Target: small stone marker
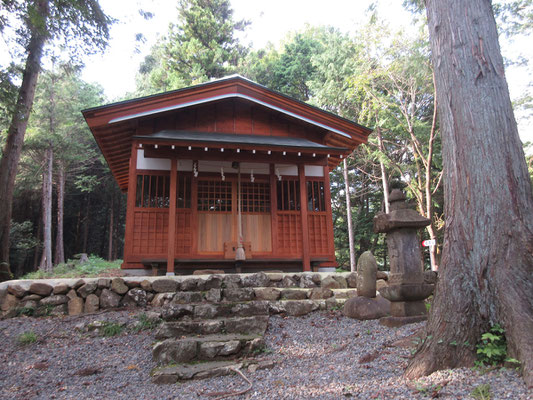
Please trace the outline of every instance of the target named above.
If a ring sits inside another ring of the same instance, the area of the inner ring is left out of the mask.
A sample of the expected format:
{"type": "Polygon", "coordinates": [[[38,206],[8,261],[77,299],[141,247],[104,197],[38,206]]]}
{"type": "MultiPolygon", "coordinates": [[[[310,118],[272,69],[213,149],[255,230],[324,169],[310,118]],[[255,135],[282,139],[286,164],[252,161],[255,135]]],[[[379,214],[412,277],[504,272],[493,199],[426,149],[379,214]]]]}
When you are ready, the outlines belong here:
{"type": "Polygon", "coordinates": [[[362,296],[370,298],[376,298],[376,286],[377,264],[375,258],[370,251],[365,251],[360,257],[357,264],[357,271],[358,275],[357,286],[357,292],[358,296],[362,296]]]}

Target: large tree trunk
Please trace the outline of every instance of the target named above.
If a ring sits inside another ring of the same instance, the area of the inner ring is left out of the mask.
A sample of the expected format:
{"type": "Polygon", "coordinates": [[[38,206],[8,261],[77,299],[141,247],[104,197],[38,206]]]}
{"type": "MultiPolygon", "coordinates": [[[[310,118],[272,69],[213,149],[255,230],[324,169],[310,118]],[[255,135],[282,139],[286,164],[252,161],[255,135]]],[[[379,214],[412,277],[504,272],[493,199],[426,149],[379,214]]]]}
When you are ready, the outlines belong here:
{"type": "Polygon", "coordinates": [[[53,151],[51,145],[45,150],[45,158],[43,172],[42,199],[43,234],[43,250],[39,269],[49,273],[52,269],[52,177],[53,155],[53,151]]]}
{"type": "MultiPolygon", "coordinates": [[[[27,49],[28,55],[17,100],[9,127],[6,141],[0,162],[0,205],[0,259],[0,263],[5,262],[9,264],[9,239],[12,211],[12,206],[15,178],[23,144],[29,116],[33,103],[36,85],[40,68],[40,62],[44,44],[46,40],[46,32],[41,28],[33,27],[31,37],[27,49]]],[[[42,0],[35,3],[44,21],[49,13],[48,1],[42,0]]]]}
{"type": "Polygon", "coordinates": [[[506,331],[509,355],[521,361],[525,380],[529,387],[533,386],[533,198],[524,156],[511,106],[491,3],[485,0],[427,0],[426,2],[443,142],[443,155],[445,174],[445,206],[446,224],[442,262],[434,301],[427,325],[427,338],[407,367],[406,376],[412,378],[441,369],[470,365],[474,357],[473,346],[492,323],[500,323],[506,331]]]}
{"type": "Polygon", "coordinates": [[[65,182],[66,178],[64,164],[60,161],[58,162],[57,183],[56,191],[57,193],[57,221],[56,244],[55,250],[54,265],[60,264],[65,262],[64,245],[64,204],[65,182]]]}
{"type": "Polygon", "coordinates": [[[349,245],[350,265],[350,269],[353,273],[356,269],[355,254],[354,238],[353,233],[352,215],[350,195],[350,188],[348,176],[348,171],[346,158],[343,161],[343,173],[345,184],[346,210],[347,208],[347,222],[349,245]]]}

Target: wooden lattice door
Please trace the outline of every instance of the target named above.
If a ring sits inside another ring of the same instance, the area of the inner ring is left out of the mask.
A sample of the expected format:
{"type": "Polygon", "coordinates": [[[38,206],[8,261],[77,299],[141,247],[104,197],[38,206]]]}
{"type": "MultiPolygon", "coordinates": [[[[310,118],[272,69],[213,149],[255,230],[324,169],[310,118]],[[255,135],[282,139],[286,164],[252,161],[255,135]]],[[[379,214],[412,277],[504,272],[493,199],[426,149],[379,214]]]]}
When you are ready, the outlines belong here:
{"type": "MultiPolygon", "coordinates": [[[[237,206],[237,180],[233,178],[222,181],[216,178],[210,179],[198,179],[198,191],[198,252],[204,254],[224,252],[224,243],[237,242],[238,227],[237,206]]],[[[243,240],[251,244],[251,248],[254,253],[268,253],[272,251],[270,205],[270,188],[268,182],[254,181],[256,182],[243,182],[241,188],[243,240]]]]}

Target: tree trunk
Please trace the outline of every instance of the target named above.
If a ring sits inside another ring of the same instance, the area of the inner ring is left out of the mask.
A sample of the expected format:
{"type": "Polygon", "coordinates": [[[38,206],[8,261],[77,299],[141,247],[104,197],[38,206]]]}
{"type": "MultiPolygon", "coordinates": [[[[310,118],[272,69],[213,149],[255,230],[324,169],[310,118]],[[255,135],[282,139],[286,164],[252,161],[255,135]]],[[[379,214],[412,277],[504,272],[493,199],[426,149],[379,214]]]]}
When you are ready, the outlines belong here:
{"type": "Polygon", "coordinates": [[[90,195],[91,194],[87,193],[86,198],[86,213],[84,218],[83,237],[82,249],[82,253],[87,253],[88,240],[89,232],[89,219],[90,199],[90,195]]]}
{"type": "MultiPolygon", "coordinates": [[[[12,118],[8,129],[7,138],[0,162],[0,202],[0,256],[0,263],[5,262],[9,264],[9,239],[12,211],[13,194],[16,174],[23,144],[29,116],[33,103],[36,85],[40,69],[40,62],[44,44],[46,40],[46,31],[33,27],[27,50],[28,56],[26,60],[23,76],[12,118]]],[[[44,21],[49,13],[48,1],[42,0],[35,3],[44,21]]]]}
{"type": "Polygon", "coordinates": [[[43,172],[42,199],[43,234],[43,250],[39,269],[48,272],[52,271],[52,177],[53,155],[51,144],[45,151],[45,156],[43,172]]]}
{"type": "Polygon", "coordinates": [[[492,324],[498,323],[505,328],[509,356],[520,359],[526,384],[533,388],[533,251],[533,197],[525,160],[510,101],[491,3],[485,0],[427,0],[426,3],[443,143],[445,209],[446,223],[442,261],[435,297],[427,325],[427,338],[408,365],[405,376],[413,378],[438,370],[470,365],[475,356],[473,345],[492,324]]]}
{"type": "MultiPolygon", "coordinates": [[[[34,252],[33,267],[32,271],[36,271],[38,268],[39,264],[39,260],[41,252],[41,248],[40,244],[36,246],[35,245],[34,252]]],[[[37,231],[35,236],[38,240],[41,238],[42,234],[42,225],[43,220],[41,216],[41,214],[42,210],[40,210],[37,220],[38,220],[37,225],[37,231]]],[[[42,206],[42,201],[41,204],[42,206]]]]}
{"type": "MultiPolygon", "coordinates": [[[[431,270],[436,271],[438,270],[437,255],[437,238],[433,216],[432,185],[432,163],[433,159],[434,143],[436,136],[437,109],[436,90],[434,90],[434,107],[430,137],[428,143],[428,153],[425,168],[425,194],[426,208],[425,206],[426,216],[431,222],[429,226],[426,229],[429,234],[431,240],[435,240],[435,245],[429,247],[431,270]]],[[[434,73],[433,75],[433,81],[435,81],[434,73]]]]}
{"type": "Polygon", "coordinates": [[[113,239],[114,240],[113,245],[113,260],[117,260],[118,258],[118,248],[119,246],[117,238],[119,233],[118,227],[120,226],[121,222],[120,215],[121,217],[122,211],[122,197],[121,193],[117,191],[116,186],[114,190],[115,191],[118,199],[117,211],[115,214],[114,232],[113,239]]]}
{"type": "Polygon", "coordinates": [[[64,245],[64,204],[65,182],[66,177],[63,162],[59,161],[58,163],[57,184],[56,190],[57,192],[57,221],[56,244],[54,261],[54,265],[60,264],[65,262],[64,245]]]}
{"type": "Polygon", "coordinates": [[[350,196],[350,189],[348,177],[348,173],[347,162],[345,158],[343,161],[343,172],[345,184],[345,195],[346,199],[347,219],[348,231],[349,245],[350,265],[350,269],[353,273],[356,269],[355,254],[355,250],[353,233],[352,218],[352,214],[350,196]]]}
{"type": "Polygon", "coordinates": [[[77,215],[76,232],[75,239],[74,244],[75,242],[74,248],[76,253],[80,253],[80,242],[82,219],[82,206],[80,203],[80,209],[79,207],[77,215]]]}
{"type": "Polygon", "coordinates": [[[107,257],[108,261],[113,261],[113,237],[114,231],[113,227],[114,221],[114,188],[112,188],[111,193],[110,215],[109,218],[108,239],[108,255],[107,257]]]}
{"type": "MultiPolygon", "coordinates": [[[[389,189],[388,178],[386,172],[385,166],[382,160],[380,160],[380,167],[382,178],[382,182],[384,198],[384,208],[385,213],[389,213],[389,189]]],[[[376,129],[377,136],[379,149],[381,153],[385,154],[381,132],[381,128],[378,126],[376,129]]]]}

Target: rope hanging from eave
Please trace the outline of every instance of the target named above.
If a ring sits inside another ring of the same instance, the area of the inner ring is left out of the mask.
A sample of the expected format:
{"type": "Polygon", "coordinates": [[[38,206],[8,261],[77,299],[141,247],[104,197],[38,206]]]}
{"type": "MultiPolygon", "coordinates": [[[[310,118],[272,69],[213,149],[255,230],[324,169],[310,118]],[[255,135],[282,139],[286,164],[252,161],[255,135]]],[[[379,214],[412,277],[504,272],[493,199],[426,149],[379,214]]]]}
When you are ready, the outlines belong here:
{"type": "Polygon", "coordinates": [[[238,244],[235,255],[235,260],[245,260],[246,258],[245,251],[243,246],[242,225],[242,221],[241,198],[241,170],[240,163],[238,163],[238,180],[237,184],[238,194],[237,192],[238,198],[238,244]]]}

